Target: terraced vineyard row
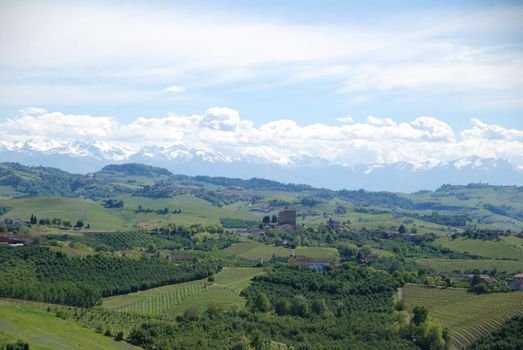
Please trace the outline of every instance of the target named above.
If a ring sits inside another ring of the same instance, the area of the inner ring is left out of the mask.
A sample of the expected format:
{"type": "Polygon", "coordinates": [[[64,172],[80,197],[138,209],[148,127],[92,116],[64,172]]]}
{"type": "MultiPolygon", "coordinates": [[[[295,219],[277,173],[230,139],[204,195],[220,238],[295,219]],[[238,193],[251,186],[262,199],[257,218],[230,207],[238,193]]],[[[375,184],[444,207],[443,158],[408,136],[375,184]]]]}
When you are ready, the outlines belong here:
{"type": "Polygon", "coordinates": [[[428,308],[432,317],[441,322],[443,327],[448,327],[451,331],[453,348],[460,349],[470,344],[474,341],[498,328],[506,319],[518,314],[523,314],[523,293],[516,292],[510,293],[498,293],[479,295],[469,293],[464,289],[448,289],[428,288],[417,285],[406,285],[401,293],[403,298],[411,308],[417,305],[422,305],[428,308]]]}
{"type": "Polygon", "coordinates": [[[211,304],[219,304],[227,307],[233,305],[242,305],[246,302],[240,295],[241,290],[248,286],[251,279],[256,275],[262,273],[262,269],[252,268],[224,268],[219,273],[215,275],[215,282],[210,286],[206,283],[206,279],[159,287],[139,292],[105,298],[103,302],[103,307],[111,310],[122,311],[137,313],[144,315],[169,315],[171,316],[182,313],[184,309],[190,306],[202,311],[211,304]]]}
{"type": "Polygon", "coordinates": [[[129,294],[130,298],[126,298],[126,296],[119,296],[108,298],[104,300],[103,306],[107,308],[120,311],[133,312],[148,315],[158,315],[163,314],[171,310],[177,305],[181,304],[185,299],[202,291],[205,287],[204,280],[200,280],[190,282],[156,288],[146,291],[129,294]]]}

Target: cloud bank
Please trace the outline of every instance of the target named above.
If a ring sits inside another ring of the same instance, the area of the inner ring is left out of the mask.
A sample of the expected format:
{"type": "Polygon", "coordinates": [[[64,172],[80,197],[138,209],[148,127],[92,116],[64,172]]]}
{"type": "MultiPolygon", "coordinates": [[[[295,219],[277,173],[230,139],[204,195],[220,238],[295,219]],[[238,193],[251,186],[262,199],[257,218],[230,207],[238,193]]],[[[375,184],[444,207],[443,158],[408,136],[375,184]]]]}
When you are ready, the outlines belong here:
{"type": "Polygon", "coordinates": [[[330,164],[348,166],[360,163],[392,163],[402,161],[428,166],[464,157],[475,156],[486,158],[505,158],[523,169],[523,130],[505,128],[499,125],[487,124],[475,118],[470,119],[470,127],[457,133],[446,123],[434,117],[423,116],[408,122],[401,122],[369,116],[366,122],[355,122],[351,119],[341,118],[338,125],[315,124],[301,125],[290,119],[275,120],[258,126],[252,121],[241,119],[239,111],[223,107],[212,107],[202,114],[186,115],[169,114],[159,118],[140,118],[128,123],[118,122],[114,117],[68,114],[57,112],[49,112],[40,108],[30,108],[20,111],[19,115],[0,122],[0,147],[12,150],[27,148],[49,152],[86,152],[86,144],[95,148],[107,159],[123,160],[136,153],[144,150],[159,149],[170,152],[171,158],[199,154],[222,161],[248,160],[283,165],[294,165],[311,158],[320,159],[330,164]]]}

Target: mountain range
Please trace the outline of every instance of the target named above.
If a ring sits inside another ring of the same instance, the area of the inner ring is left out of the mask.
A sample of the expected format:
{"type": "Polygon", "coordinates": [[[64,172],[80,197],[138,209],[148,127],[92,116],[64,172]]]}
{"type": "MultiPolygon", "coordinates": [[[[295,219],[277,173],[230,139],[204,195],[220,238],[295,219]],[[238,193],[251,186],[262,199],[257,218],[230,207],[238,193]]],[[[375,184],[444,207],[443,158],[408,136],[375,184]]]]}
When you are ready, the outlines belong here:
{"type": "Polygon", "coordinates": [[[317,158],[302,158],[290,165],[283,165],[246,157],[228,157],[216,152],[188,148],[181,146],[164,147],[150,146],[134,151],[100,143],[92,143],[77,141],[63,144],[47,140],[28,142],[16,145],[0,144],[0,162],[18,162],[30,165],[39,165],[59,168],[74,173],[86,173],[93,172],[108,164],[139,163],[163,167],[177,174],[219,176],[238,178],[262,178],[289,183],[301,183],[313,186],[334,189],[365,189],[375,191],[411,192],[424,189],[433,190],[445,183],[454,184],[483,183],[523,186],[523,170],[505,159],[469,157],[439,163],[423,162],[419,163],[399,162],[386,164],[364,163],[342,166],[317,158]]]}

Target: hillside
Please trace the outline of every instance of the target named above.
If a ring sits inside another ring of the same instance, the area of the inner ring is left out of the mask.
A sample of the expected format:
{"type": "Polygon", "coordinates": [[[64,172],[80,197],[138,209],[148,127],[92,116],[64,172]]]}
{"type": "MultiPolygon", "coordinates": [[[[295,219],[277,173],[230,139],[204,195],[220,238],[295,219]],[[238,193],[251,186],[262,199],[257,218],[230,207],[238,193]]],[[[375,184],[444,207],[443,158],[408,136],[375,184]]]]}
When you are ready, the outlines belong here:
{"type": "MultiPolygon", "coordinates": [[[[511,186],[496,186],[485,184],[472,184],[464,186],[443,185],[435,191],[422,191],[410,194],[345,190],[336,191],[316,188],[307,185],[285,184],[269,180],[254,178],[248,180],[218,177],[175,175],[165,169],[139,164],[108,165],[99,171],[85,175],[72,174],[53,168],[23,166],[16,163],[0,163],[0,198],[24,198],[19,201],[2,202],[0,206],[13,207],[13,211],[6,217],[22,216],[27,219],[31,210],[22,209],[26,202],[29,207],[34,207],[33,198],[45,196],[86,199],[97,201],[113,198],[125,201],[124,208],[131,212],[104,211],[106,217],[115,216],[107,222],[118,224],[131,221],[133,225],[139,222],[164,221],[167,217],[136,212],[140,206],[156,210],[167,207],[173,210],[185,204],[188,196],[195,197],[214,207],[221,207],[236,214],[219,214],[216,219],[234,217],[253,220],[253,208],[261,208],[271,215],[276,214],[279,209],[290,205],[296,208],[303,223],[321,223],[326,212],[336,220],[346,220],[347,216],[359,228],[387,228],[398,225],[402,222],[410,223],[422,231],[445,231],[448,227],[459,229],[472,225],[489,229],[518,230],[523,229],[523,187],[511,186]]],[[[82,219],[83,215],[75,215],[72,220],[82,219]]],[[[186,216],[182,209],[181,221],[186,216]]],[[[98,229],[107,227],[99,224],[98,229]]]]}

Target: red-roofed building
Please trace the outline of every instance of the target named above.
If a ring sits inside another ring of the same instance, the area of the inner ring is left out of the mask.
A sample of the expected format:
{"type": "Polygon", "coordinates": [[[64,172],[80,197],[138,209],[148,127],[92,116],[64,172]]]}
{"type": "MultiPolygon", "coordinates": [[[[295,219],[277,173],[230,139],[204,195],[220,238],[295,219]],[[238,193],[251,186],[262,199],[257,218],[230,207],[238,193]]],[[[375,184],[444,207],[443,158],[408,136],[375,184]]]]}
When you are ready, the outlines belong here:
{"type": "Polygon", "coordinates": [[[318,270],[322,270],[330,266],[330,261],[325,259],[319,258],[311,258],[311,257],[291,255],[288,259],[288,265],[295,265],[308,268],[309,269],[318,270]]]}
{"type": "Polygon", "coordinates": [[[511,287],[513,291],[523,291],[523,273],[519,273],[512,276],[511,287]]]}

